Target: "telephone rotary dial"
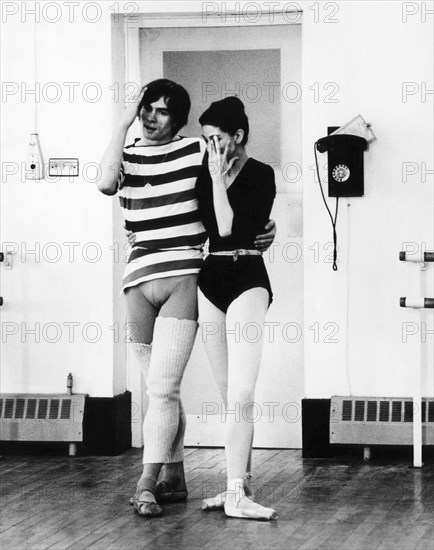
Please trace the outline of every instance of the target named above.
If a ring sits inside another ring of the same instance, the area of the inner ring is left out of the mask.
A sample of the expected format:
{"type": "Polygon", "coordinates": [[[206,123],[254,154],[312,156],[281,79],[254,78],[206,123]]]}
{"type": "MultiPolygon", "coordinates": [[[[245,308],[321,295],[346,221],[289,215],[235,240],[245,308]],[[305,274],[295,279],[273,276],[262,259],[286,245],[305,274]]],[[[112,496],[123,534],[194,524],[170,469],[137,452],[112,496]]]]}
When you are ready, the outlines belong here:
{"type": "Polygon", "coordinates": [[[344,182],[348,180],[350,176],[350,170],[347,166],[343,164],[338,164],[340,165],[335,166],[332,172],[332,175],[335,181],[340,182],[344,182]]]}

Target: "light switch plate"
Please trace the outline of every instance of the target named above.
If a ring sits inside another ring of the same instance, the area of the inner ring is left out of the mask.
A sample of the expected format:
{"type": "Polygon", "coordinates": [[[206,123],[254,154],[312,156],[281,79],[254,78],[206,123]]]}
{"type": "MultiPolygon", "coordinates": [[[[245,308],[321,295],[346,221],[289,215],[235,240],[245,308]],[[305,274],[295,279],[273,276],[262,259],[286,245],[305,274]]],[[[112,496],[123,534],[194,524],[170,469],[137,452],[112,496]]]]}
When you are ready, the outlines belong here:
{"type": "Polygon", "coordinates": [[[78,177],[79,173],[79,163],[78,158],[49,158],[49,176],[56,177],[78,177]]]}

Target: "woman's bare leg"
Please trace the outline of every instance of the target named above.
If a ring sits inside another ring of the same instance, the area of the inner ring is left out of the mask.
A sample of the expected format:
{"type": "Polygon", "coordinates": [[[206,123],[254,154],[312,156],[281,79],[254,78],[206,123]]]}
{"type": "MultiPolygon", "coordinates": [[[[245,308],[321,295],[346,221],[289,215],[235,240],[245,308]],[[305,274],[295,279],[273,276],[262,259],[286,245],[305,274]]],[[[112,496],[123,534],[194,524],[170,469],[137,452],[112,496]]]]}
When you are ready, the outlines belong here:
{"type": "Polygon", "coordinates": [[[225,512],[227,516],[255,519],[274,519],[277,515],[274,510],[262,506],[254,502],[245,495],[244,486],[244,476],[252,442],[253,430],[253,417],[255,389],[260,366],[262,351],[265,315],[268,307],[268,292],[263,288],[254,288],[243,292],[228,308],[226,323],[228,334],[227,342],[228,346],[228,411],[239,411],[239,414],[229,414],[226,419],[226,451],[228,484],[225,505],[225,512]],[[248,331],[243,328],[252,325],[256,328],[255,338],[248,338],[248,331]],[[241,338],[234,338],[233,334],[240,334],[241,338]]]}
{"type": "MultiPolygon", "coordinates": [[[[228,350],[226,338],[226,315],[204,296],[204,294],[198,288],[199,318],[200,324],[199,335],[202,340],[208,358],[222,399],[222,407],[227,407],[228,365],[228,350]]],[[[206,510],[220,509],[223,508],[225,499],[225,491],[212,497],[204,499],[202,503],[202,508],[206,510]]],[[[251,496],[251,492],[249,484],[251,465],[251,447],[253,440],[252,435],[248,460],[244,476],[245,480],[244,484],[244,488],[247,495],[251,496]]]]}

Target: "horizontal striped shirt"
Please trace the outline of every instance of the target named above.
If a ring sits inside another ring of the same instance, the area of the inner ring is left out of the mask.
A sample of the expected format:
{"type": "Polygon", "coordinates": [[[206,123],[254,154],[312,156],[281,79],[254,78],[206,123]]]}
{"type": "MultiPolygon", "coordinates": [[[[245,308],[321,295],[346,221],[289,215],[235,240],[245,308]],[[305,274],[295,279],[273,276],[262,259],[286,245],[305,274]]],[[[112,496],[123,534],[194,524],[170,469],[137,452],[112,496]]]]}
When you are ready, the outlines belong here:
{"type": "Polygon", "coordinates": [[[198,205],[195,188],[205,151],[205,145],[202,139],[181,137],[165,145],[140,146],[135,143],[124,148],[123,157],[118,185],[118,194],[126,228],[132,230],[136,235],[136,242],[129,256],[123,279],[123,289],[153,279],[199,272],[202,265],[202,248],[207,236],[199,216],[198,205]]]}

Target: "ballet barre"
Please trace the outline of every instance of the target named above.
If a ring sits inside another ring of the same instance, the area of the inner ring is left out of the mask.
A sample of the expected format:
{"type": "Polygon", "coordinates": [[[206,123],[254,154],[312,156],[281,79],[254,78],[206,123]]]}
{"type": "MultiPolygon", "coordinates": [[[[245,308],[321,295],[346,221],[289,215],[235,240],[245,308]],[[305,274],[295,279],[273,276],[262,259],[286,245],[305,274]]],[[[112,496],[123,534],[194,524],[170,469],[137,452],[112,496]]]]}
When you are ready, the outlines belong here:
{"type": "MultiPolygon", "coordinates": [[[[420,365],[415,377],[413,388],[413,467],[418,468],[423,466],[422,457],[423,432],[422,423],[422,385],[423,375],[427,365],[425,347],[424,343],[421,339],[420,350],[420,365]]],[[[399,261],[418,263],[420,267],[420,291],[419,296],[413,297],[400,297],[400,307],[418,309],[420,310],[421,323],[425,321],[426,313],[426,309],[430,309],[434,308],[434,298],[425,296],[426,290],[425,273],[427,269],[426,263],[430,263],[434,261],[434,251],[423,251],[416,253],[409,253],[406,251],[400,251],[399,256],[399,261]]]]}

